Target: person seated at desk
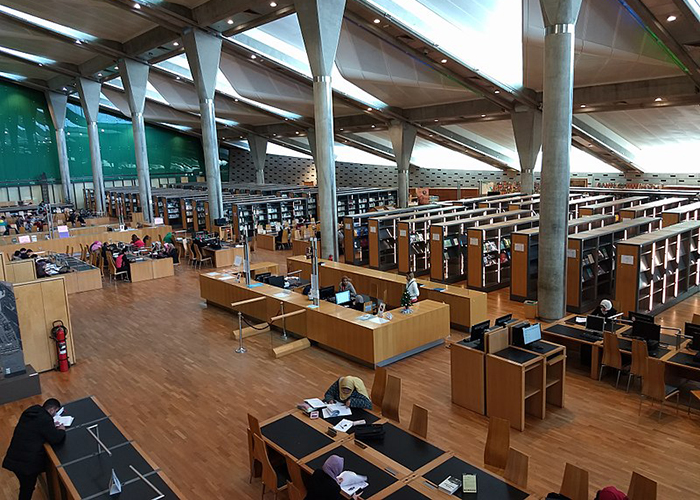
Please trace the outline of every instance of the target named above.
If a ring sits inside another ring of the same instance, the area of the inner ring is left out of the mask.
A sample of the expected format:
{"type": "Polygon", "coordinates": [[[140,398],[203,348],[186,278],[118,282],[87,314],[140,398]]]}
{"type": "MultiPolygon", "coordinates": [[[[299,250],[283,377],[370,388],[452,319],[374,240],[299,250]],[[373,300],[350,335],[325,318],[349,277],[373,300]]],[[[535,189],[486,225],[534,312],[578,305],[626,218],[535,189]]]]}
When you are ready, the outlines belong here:
{"type": "Polygon", "coordinates": [[[131,243],[136,249],[140,249],[145,247],[144,243],[138,236],[134,234],[131,239],[131,243]]]}
{"type": "Polygon", "coordinates": [[[350,295],[351,299],[354,299],[356,295],[356,291],[351,281],[347,276],[343,276],[340,283],[338,288],[339,292],[350,291],[350,295]]]}
{"type": "Polygon", "coordinates": [[[606,318],[613,316],[617,314],[617,310],[613,306],[610,300],[605,299],[600,302],[600,304],[590,315],[598,316],[606,318]]]}
{"type": "Polygon", "coordinates": [[[115,260],[115,265],[117,272],[125,271],[129,274],[129,262],[126,256],[126,250],[121,250],[119,254],[115,260]]]}
{"type": "Polygon", "coordinates": [[[45,401],[42,406],[34,405],[24,410],[14,431],[13,436],[2,464],[2,467],[13,472],[20,482],[19,500],[31,500],[38,476],[44,471],[47,458],[44,449],[44,443],[55,445],[59,444],[66,438],[65,426],[55,424],[53,418],[62,406],[58,400],[52,398],[45,401]]]}
{"type": "Polygon", "coordinates": [[[145,248],[151,248],[151,237],[147,235],[143,238],[144,249],[145,248]]]}
{"type": "Polygon", "coordinates": [[[372,403],[363,381],[358,377],[346,376],[340,378],[329,387],[324,396],[324,402],[340,402],[351,408],[355,408],[372,409],[372,403]]]}
{"type": "Polygon", "coordinates": [[[420,294],[419,288],[414,276],[414,273],[410,272],[406,276],[406,290],[409,296],[412,304],[413,303],[417,302],[420,294]]]}
{"type": "MultiPolygon", "coordinates": [[[[316,469],[306,484],[307,490],[307,494],[304,500],[341,500],[345,498],[341,492],[340,485],[342,482],[342,478],[338,478],[343,471],[344,467],[344,458],[337,455],[331,455],[324,463],[321,469],[316,469]]],[[[353,495],[352,499],[358,499],[359,495],[353,495]]]]}
{"type": "Polygon", "coordinates": [[[163,242],[173,244],[174,242],[174,237],[172,232],[168,232],[163,238],[163,242]]]}
{"type": "Polygon", "coordinates": [[[98,240],[92,243],[89,248],[89,252],[98,252],[102,250],[102,242],[98,240]]]}
{"type": "Polygon", "coordinates": [[[20,250],[18,250],[13,253],[11,260],[12,261],[17,261],[22,260],[22,255],[20,250]]]}

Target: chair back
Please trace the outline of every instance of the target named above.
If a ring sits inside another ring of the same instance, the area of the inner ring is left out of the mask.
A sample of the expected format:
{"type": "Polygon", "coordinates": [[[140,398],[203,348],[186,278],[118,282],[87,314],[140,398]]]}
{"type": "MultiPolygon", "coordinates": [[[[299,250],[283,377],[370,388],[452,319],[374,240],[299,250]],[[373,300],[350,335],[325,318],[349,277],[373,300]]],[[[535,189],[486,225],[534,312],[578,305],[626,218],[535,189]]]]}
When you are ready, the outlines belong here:
{"type": "Polygon", "coordinates": [[[277,479],[277,475],[271,463],[268,455],[266,446],[263,440],[259,435],[253,434],[253,448],[254,456],[262,465],[262,482],[268,489],[274,493],[276,493],[278,484],[277,479]]]}
{"type": "Polygon", "coordinates": [[[99,269],[102,276],[104,275],[104,258],[103,254],[100,253],[97,260],[97,266],[99,269]]]}
{"type": "Polygon", "coordinates": [[[411,418],[409,426],[409,431],[414,433],[425,439],[427,438],[428,424],[428,420],[429,414],[428,410],[418,405],[414,404],[412,409],[411,418]]]}
{"type": "Polygon", "coordinates": [[[281,239],[281,243],[286,245],[287,244],[289,243],[289,234],[288,229],[285,228],[282,232],[281,239]]]}
{"type": "Polygon", "coordinates": [[[373,383],[370,394],[373,405],[379,408],[382,406],[386,388],[387,378],[387,371],[385,367],[377,367],[375,370],[375,375],[373,383]]]}
{"type": "Polygon", "coordinates": [[[642,379],[642,395],[658,401],[664,401],[666,396],[665,379],[665,363],[659,359],[649,358],[647,364],[646,376],[642,379]]]}
{"type": "Polygon", "coordinates": [[[630,369],[630,374],[640,376],[643,378],[646,376],[647,362],[649,358],[648,351],[648,347],[645,341],[636,339],[632,339],[632,361],[630,369]]]}
{"type": "Polygon", "coordinates": [[[299,464],[286,454],[285,456],[286,464],[288,473],[291,480],[292,485],[301,493],[301,498],[305,497],[307,492],[305,484],[303,480],[301,468],[299,464]]]}
{"type": "Polygon", "coordinates": [[[70,250],[70,245],[67,245],[66,250],[66,252],[64,252],[68,255],[71,255],[70,250]]]}
{"type": "Polygon", "coordinates": [[[288,496],[289,500],[305,500],[306,494],[301,492],[294,484],[288,481],[287,484],[287,488],[288,496]]]}
{"type": "Polygon", "coordinates": [[[604,332],[603,345],[603,357],[602,362],[605,366],[621,369],[622,367],[622,360],[619,345],[619,341],[617,335],[611,332],[604,332]]]}
{"type": "Polygon", "coordinates": [[[700,314],[693,314],[692,323],[695,324],[700,325],[700,314]]]}
{"type": "Polygon", "coordinates": [[[111,252],[107,252],[107,257],[109,272],[109,274],[113,276],[116,275],[117,271],[113,256],[112,256],[111,252]]]}
{"type": "Polygon", "coordinates": [[[248,413],[247,416],[249,429],[256,435],[262,437],[261,429],[260,427],[259,420],[254,416],[248,413]]]}
{"type": "Polygon", "coordinates": [[[401,378],[391,375],[387,375],[387,380],[385,393],[382,404],[382,415],[397,422],[400,422],[399,411],[401,395],[401,378]]]}
{"type": "Polygon", "coordinates": [[[508,454],[507,463],[504,474],[504,478],[511,483],[524,490],[527,489],[529,466],[529,456],[511,447],[508,454]]]}
{"type": "Polygon", "coordinates": [[[657,485],[656,481],[650,479],[634,471],[633,471],[627,495],[630,500],[656,500],[657,496],[657,485]]]}
{"type": "Polygon", "coordinates": [[[497,417],[490,417],[488,432],[484,453],[484,464],[500,469],[505,469],[507,464],[510,447],[510,421],[497,417]]]}
{"type": "Polygon", "coordinates": [[[164,245],[164,242],[162,234],[158,234],[159,242],[160,240],[161,245],[164,245]]]}
{"type": "Polygon", "coordinates": [[[194,249],[195,258],[196,260],[201,261],[203,260],[203,255],[201,250],[198,245],[194,244],[192,246],[193,251],[194,249]]]}
{"type": "Polygon", "coordinates": [[[567,463],[565,469],[561,487],[559,493],[573,500],[589,500],[588,492],[589,474],[587,470],[580,468],[569,463],[567,463]]]}

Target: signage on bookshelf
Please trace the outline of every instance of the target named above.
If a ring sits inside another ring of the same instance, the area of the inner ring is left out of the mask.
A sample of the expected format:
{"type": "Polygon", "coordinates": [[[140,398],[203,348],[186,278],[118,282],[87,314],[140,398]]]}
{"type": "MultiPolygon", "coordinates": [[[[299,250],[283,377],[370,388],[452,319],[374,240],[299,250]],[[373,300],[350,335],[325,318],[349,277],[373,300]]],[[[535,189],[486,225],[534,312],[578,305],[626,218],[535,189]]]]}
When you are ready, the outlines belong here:
{"type": "Polygon", "coordinates": [[[522,243],[515,243],[514,246],[514,251],[519,252],[523,252],[524,250],[524,244],[522,243]]]}
{"type": "Polygon", "coordinates": [[[567,249],[567,258],[576,258],[576,249],[567,249]]]}
{"type": "Polygon", "coordinates": [[[469,244],[473,246],[479,246],[479,242],[478,238],[469,238],[469,244]]]}
{"type": "Polygon", "coordinates": [[[369,228],[371,233],[376,233],[376,227],[374,226],[370,226],[370,228],[369,228]]]}
{"type": "Polygon", "coordinates": [[[406,230],[400,230],[400,235],[401,237],[405,237],[407,233],[406,230]]]}
{"type": "Polygon", "coordinates": [[[440,234],[438,233],[434,233],[433,236],[433,240],[435,241],[439,241],[440,239],[440,234]]]}
{"type": "Polygon", "coordinates": [[[634,256],[632,255],[621,255],[621,263],[624,264],[629,265],[633,265],[634,263],[634,256]]]}

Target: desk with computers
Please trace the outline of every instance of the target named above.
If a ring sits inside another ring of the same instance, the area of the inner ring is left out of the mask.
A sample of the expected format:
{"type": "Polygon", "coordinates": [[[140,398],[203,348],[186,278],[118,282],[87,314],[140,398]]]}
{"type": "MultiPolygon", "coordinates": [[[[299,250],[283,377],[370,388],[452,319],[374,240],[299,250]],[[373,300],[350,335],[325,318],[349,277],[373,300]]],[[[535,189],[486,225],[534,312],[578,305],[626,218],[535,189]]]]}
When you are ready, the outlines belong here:
{"type": "Polygon", "coordinates": [[[540,325],[512,319],[512,314],[497,319],[491,328],[489,320],[473,326],[471,337],[451,345],[451,367],[452,399],[453,403],[488,416],[495,416],[509,420],[511,426],[522,431],[525,427],[526,414],[545,419],[547,404],[564,407],[566,350],[564,346],[542,340],[540,325]]]}

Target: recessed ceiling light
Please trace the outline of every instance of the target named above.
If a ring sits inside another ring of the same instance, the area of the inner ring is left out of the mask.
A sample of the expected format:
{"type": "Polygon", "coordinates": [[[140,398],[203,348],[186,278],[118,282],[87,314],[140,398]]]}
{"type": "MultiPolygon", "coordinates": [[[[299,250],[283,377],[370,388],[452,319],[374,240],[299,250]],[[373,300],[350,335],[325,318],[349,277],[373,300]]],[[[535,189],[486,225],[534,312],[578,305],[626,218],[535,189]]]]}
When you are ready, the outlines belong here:
{"type": "Polygon", "coordinates": [[[43,63],[39,63],[38,65],[39,67],[43,67],[43,63]]]}
{"type": "Polygon", "coordinates": [[[580,108],[584,108],[587,106],[585,104],[581,104],[580,107],[580,108]]]}
{"type": "Polygon", "coordinates": [[[227,24],[231,25],[235,22],[231,19],[228,19],[227,22],[227,24]]]}
{"type": "Polygon", "coordinates": [[[252,54],[251,57],[251,59],[257,59],[257,56],[254,54],[252,54]]]}
{"type": "Polygon", "coordinates": [[[433,137],[433,134],[429,134],[429,137],[433,137]]]}
{"type": "Polygon", "coordinates": [[[134,6],[135,9],[139,9],[142,7],[137,3],[135,3],[134,6]]]}
{"type": "Polygon", "coordinates": [[[345,129],[341,128],[338,130],[342,131],[345,129]]]}
{"type": "Polygon", "coordinates": [[[444,64],[448,62],[448,60],[444,58],[441,60],[442,61],[440,62],[444,64]]]}
{"type": "Polygon", "coordinates": [[[378,24],[382,21],[378,18],[377,18],[372,21],[376,24],[378,24]]]}
{"type": "Polygon", "coordinates": [[[275,7],[277,6],[277,3],[273,1],[271,3],[270,1],[270,6],[274,8],[275,7]]]}
{"type": "Polygon", "coordinates": [[[173,46],[177,47],[178,45],[179,47],[179,42],[175,41],[177,42],[173,42],[173,46]]]}
{"type": "Polygon", "coordinates": [[[299,131],[295,131],[295,134],[298,135],[299,135],[299,131]]]}
{"type": "Polygon", "coordinates": [[[102,132],[104,132],[104,129],[99,130],[102,132]]]}
{"type": "Polygon", "coordinates": [[[67,91],[67,88],[65,87],[62,88],[63,91],[67,91]]]}
{"type": "Polygon", "coordinates": [[[82,41],[80,40],[75,40],[75,44],[79,44],[78,45],[82,44],[82,41]]]}
{"type": "Polygon", "coordinates": [[[119,70],[119,67],[117,66],[116,65],[114,69],[116,70],[119,70]]]}
{"type": "Polygon", "coordinates": [[[670,22],[672,22],[676,20],[678,18],[674,15],[671,15],[667,17],[667,21],[670,22]]]}
{"type": "Polygon", "coordinates": [[[375,125],[373,124],[372,123],[371,128],[375,128],[375,125]]]}
{"type": "Polygon", "coordinates": [[[237,102],[240,100],[237,98],[235,98],[234,101],[237,102]]]}
{"type": "Polygon", "coordinates": [[[434,122],[438,122],[440,120],[438,119],[434,119],[434,122]]]}
{"type": "Polygon", "coordinates": [[[276,133],[272,135],[275,137],[278,135],[276,133]]]}
{"type": "Polygon", "coordinates": [[[369,107],[368,106],[367,111],[371,111],[370,112],[374,109],[370,107],[369,107]]]}
{"type": "Polygon", "coordinates": [[[486,117],[486,114],[482,114],[481,116],[482,118],[486,117]]]}
{"type": "Polygon", "coordinates": [[[500,93],[500,90],[497,90],[493,93],[498,94],[500,93]]]}
{"type": "MultiPolygon", "coordinates": [[[[70,136],[70,132],[65,133],[69,136],[70,136]]],[[[8,133],[7,130],[6,133],[8,133]]]]}
{"type": "Polygon", "coordinates": [[[659,102],[663,101],[663,98],[659,97],[658,96],[655,100],[655,102],[659,102]]]}

